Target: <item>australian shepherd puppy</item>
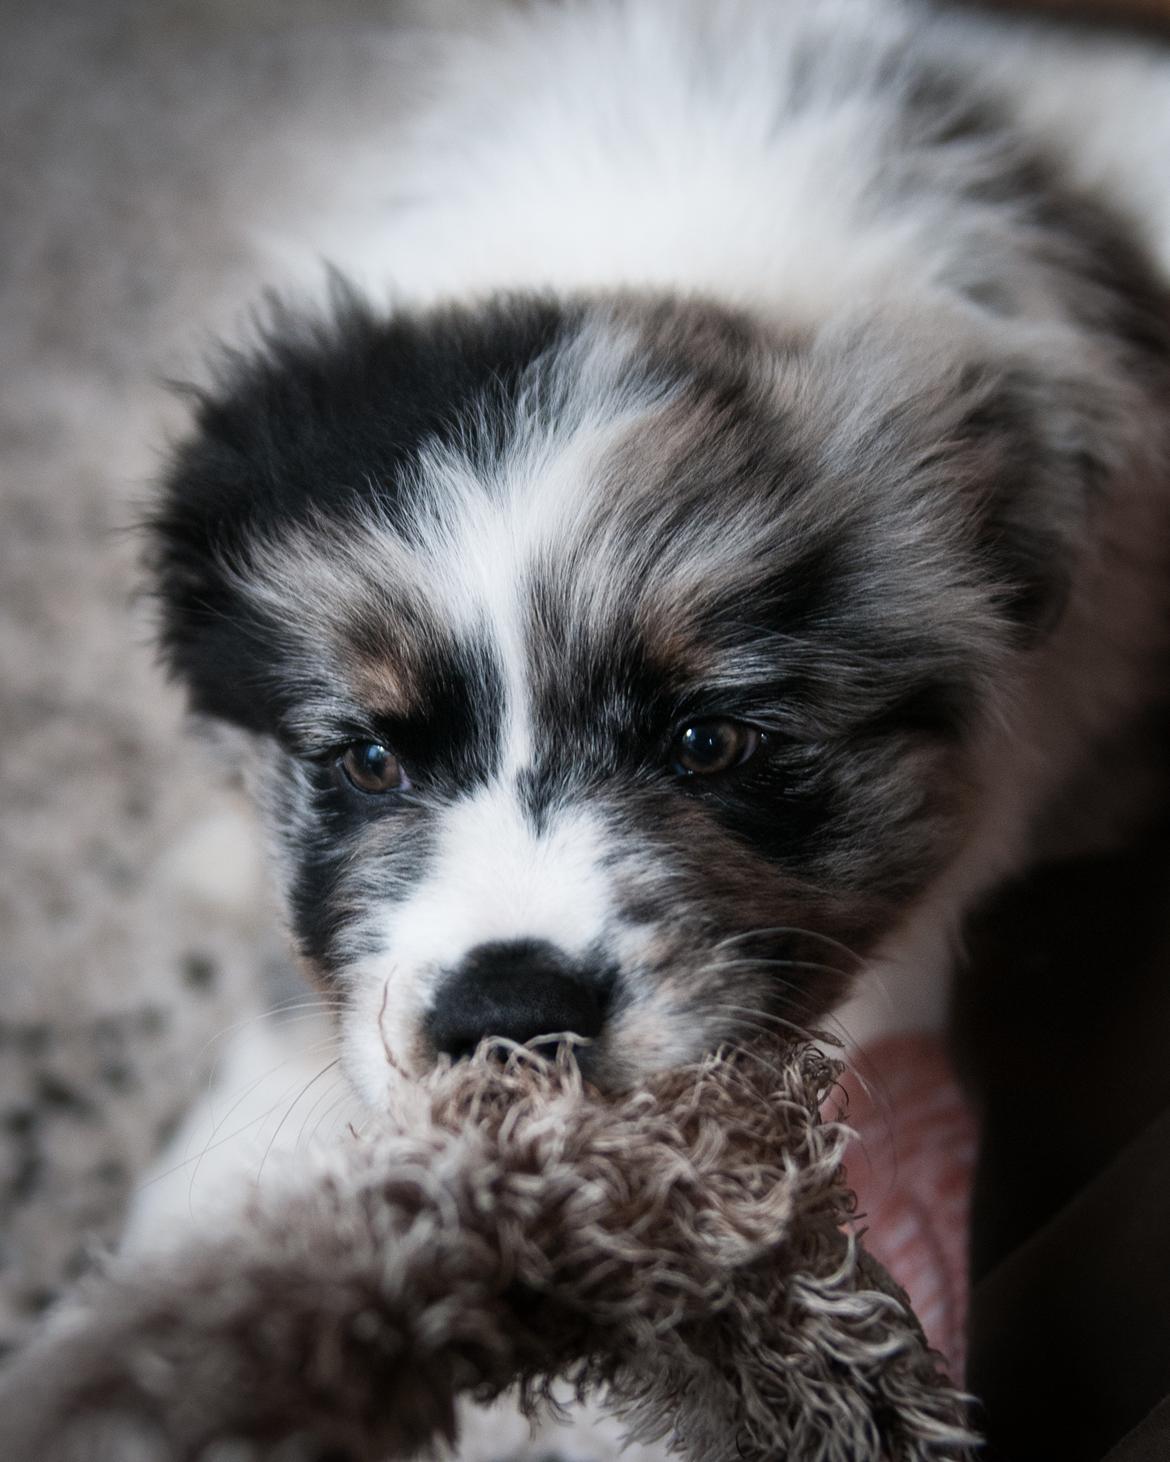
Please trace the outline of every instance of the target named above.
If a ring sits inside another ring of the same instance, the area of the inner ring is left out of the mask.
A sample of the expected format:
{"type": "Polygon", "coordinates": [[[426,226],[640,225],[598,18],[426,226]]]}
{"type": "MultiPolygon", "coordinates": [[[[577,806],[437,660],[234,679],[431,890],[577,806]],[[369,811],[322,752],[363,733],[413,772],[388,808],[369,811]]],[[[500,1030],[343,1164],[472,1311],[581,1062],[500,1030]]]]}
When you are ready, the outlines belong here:
{"type": "Polygon", "coordinates": [[[983,83],[945,19],[895,0],[546,0],[491,12],[477,31],[442,47],[431,106],[407,131],[381,250],[397,303],[380,312],[339,286],[327,313],[277,312],[256,349],[230,357],[173,461],[152,529],[166,656],[199,711],[240,728],[275,845],[291,928],[307,969],[340,1003],[345,1065],[366,1100],[382,1102],[394,1074],[467,1052],[483,1037],[575,1036],[588,1074],[612,1085],[772,1024],[812,1025],[880,966],[928,984],[971,900],[1051,846],[1069,808],[1090,809],[1108,753],[1139,726],[1166,653],[1170,321],[1162,286],[1124,221],[1074,183],[983,83]]]}

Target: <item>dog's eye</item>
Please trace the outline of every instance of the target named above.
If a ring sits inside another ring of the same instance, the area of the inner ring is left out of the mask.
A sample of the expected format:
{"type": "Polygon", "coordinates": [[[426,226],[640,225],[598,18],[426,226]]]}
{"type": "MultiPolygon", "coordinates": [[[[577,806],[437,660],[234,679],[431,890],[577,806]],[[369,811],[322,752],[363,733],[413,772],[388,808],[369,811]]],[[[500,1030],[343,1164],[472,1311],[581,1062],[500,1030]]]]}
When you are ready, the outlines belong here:
{"type": "Polygon", "coordinates": [[[387,747],[378,742],[364,741],[354,743],[345,748],[338,763],[346,779],[358,790],[371,794],[408,789],[410,783],[397,758],[387,747]]]}
{"type": "Polygon", "coordinates": [[[683,776],[708,775],[725,771],[740,765],[753,755],[760,745],[761,737],[757,729],[744,723],[724,718],[713,718],[688,724],[677,732],[671,748],[671,765],[676,774],[683,776]]]}

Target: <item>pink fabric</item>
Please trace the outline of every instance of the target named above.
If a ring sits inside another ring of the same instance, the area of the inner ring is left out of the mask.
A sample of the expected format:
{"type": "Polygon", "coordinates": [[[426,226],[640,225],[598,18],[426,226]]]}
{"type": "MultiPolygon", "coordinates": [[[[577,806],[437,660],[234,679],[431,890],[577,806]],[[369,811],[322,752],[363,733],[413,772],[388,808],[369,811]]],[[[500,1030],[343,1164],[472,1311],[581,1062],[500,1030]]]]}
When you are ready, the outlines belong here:
{"type": "Polygon", "coordinates": [[[887,1037],[861,1052],[842,1081],[848,1097],[847,1122],[858,1134],[845,1153],[847,1176],[858,1197],[858,1233],[864,1233],[866,1246],[906,1290],[931,1344],[945,1357],[952,1379],[961,1385],[965,1368],[965,1330],[967,1317],[969,1208],[976,1150],[976,1122],[956,1083],[939,1038],[928,1033],[887,1037]]]}

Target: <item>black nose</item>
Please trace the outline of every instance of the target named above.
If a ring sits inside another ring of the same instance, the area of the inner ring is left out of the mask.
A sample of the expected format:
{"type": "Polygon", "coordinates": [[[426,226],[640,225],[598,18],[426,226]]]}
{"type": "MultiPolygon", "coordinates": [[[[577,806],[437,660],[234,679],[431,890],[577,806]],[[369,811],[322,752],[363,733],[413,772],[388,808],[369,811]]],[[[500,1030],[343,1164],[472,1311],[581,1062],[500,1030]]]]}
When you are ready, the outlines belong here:
{"type": "Polygon", "coordinates": [[[441,986],[435,1004],[426,1019],[426,1032],[436,1051],[457,1058],[471,1053],[484,1037],[499,1036],[523,1043],[544,1035],[552,1037],[569,1033],[591,1039],[601,1034],[612,979],[569,960],[552,945],[541,940],[486,943],[473,949],[441,986]]]}

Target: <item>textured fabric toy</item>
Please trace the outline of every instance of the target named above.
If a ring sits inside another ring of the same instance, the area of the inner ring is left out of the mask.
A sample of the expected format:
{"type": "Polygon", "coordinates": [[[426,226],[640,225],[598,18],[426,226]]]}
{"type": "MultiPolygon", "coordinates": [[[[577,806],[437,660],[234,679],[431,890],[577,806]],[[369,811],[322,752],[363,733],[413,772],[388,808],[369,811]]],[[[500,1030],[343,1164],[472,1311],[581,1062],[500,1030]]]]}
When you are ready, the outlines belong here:
{"type": "Polygon", "coordinates": [[[310,1462],[387,1462],[452,1436],[458,1395],[491,1396],[518,1382],[527,1406],[538,1407],[557,1378],[603,1394],[641,1437],[664,1437],[694,1462],[746,1459],[957,1459],[970,1455],[965,1403],[940,1370],[901,1294],[849,1233],[851,1198],[840,1169],[847,1129],[819,1117],[839,1071],[817,1048],[739,1050],[652,1080],[638,1092],[603,1099],[583,1088],[573,1061],[548,1062],[522,1049],[461,1064],[406,1092],[392,1129],[266,1187],[230,1228],[166,1263],[115,1267],[94,1282],[0,1378],[0,1456],[50,1462],[310,1462]]]}

